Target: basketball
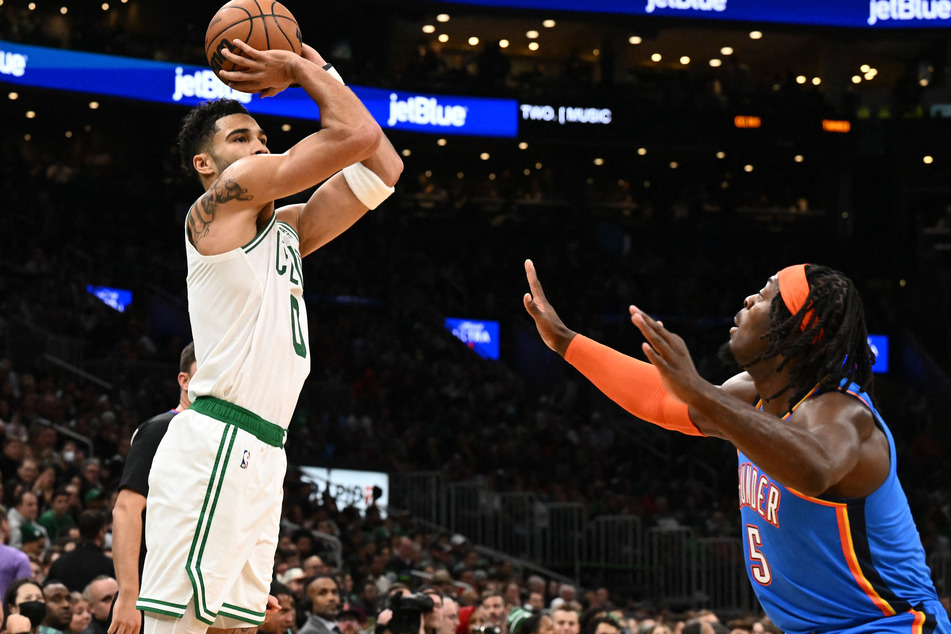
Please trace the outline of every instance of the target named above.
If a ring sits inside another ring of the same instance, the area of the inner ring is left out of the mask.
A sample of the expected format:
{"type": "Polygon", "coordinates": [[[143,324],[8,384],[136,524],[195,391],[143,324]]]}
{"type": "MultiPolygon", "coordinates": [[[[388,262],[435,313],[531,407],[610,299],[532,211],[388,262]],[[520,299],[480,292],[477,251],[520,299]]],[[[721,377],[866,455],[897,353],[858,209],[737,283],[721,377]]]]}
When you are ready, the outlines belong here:
{"type": "Polygon", "coordinates": [[[297,54],[301,53],[301,35],[297,21],[287,8],[275,0],[231,0],[222,6],[212,18],[206,32],[204,44],[207,59],[210,66],[216,73],[221,70],[235,70],[235,65],[224,58],[221,52],[225,47],[240,55],[241,51],[233,45],[233,39],[240,39],[256,49],[263,50],[279,49],[292,51],[297,54]]]}

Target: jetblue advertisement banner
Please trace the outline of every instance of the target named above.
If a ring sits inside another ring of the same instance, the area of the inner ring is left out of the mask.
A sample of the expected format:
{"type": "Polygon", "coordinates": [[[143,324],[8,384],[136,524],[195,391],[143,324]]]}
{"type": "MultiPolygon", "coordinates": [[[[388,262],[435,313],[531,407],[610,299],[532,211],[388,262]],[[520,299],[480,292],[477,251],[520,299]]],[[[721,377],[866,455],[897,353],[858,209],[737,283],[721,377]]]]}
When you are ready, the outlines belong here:
{"type": "MultiPolygon", "coordinates": [[[[239,100],[254,114],[281,116],[304,119],[319,119],[319,109],[301,88],[290,88],[276,96],[265,99],[230,89],[208,68],[16,44],[0,41],[0,82],[37,87],[192,106],[206,100],[225,97],[239,100]]],[[[444,135],[451,134],[481,136],[515,137],[518,125],[518,103],[512,100],[415,94],[355,86],[350,86],[382,127],[444,135]]]]}
{"type": "MultiPolygon", "coordinates": [[[[751,22],[777,23],[845,27],[900,28],[939,28],[951,26],[951,0],[796,0],[791,2],[787,0],[598,0],[585,4],[584,11],[603,13],[645,15],[664,17],[705,18],[751,22]]],[[[542,10],[579,11],[577,0],[448,0],[461,4],[542,10]]]]}

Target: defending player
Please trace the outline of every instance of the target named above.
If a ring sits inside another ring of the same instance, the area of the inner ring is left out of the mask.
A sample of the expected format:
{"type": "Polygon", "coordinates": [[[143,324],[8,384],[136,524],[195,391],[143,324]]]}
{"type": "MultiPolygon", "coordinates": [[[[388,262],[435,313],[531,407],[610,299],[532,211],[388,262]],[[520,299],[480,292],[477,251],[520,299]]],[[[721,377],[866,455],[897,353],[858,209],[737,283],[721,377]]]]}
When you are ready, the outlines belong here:
{"type": "Polygon", "coordinates": [[[226,50],[222,54],[246,70],[219,73],[224,82],[243,91],[272,96],[293,83],[301,86],[320,108],[322,130],[307,137],[282,154],[270,154],[265,133],[237,101],[222,100],[197,107],[186,118],[179,138],[184,161],[194,169],[207,192],[188,211],[185,241],[189,311],[198,368],[190,384],[191,408],[173,418],[155,455],[150,474],[146,528],[148,549],[137,607],[145,612],[145,633],[202,632],[210,625],[221,628],[255,628],[264,618],[278,534],[286,461],[283,449],[286,430],[310,366],[307,319],[303,297],[301,260],[346,230],[389,195],[402,170],[402,162],[374,120],[351,91],[329,71],[319,53],[305,45],[301,56],[285,51],[258,51],[236,40],[242,58],[226,50]],[[306,202],[276,209],[274,202],[322,183],[306,202]]]}
{"type": "Polygon", "coordinates": [[[530,291],[523,300],[545,343],[572,364],[608,396],[639,418],[686,434],[713,436],[730,441],[738,450],[740,503],[748,576],[764,610],[785,633],[825,632],[872,633],[951,633],[951,625],[932,584],[920,540],[896,474],[894,440],[871,400],[872,364],[861,301],[852,283],[838,271],[815,265],[790,266],[771,277],[763,289],[745,299],[724,349],[743,371],[718,388],[699,377],[682,339],[632,305],[632,321],[647,339],[642,348],[650,363],[641,362],[570,331],[548,303],[531,261],[525,261],[530,291]]]}

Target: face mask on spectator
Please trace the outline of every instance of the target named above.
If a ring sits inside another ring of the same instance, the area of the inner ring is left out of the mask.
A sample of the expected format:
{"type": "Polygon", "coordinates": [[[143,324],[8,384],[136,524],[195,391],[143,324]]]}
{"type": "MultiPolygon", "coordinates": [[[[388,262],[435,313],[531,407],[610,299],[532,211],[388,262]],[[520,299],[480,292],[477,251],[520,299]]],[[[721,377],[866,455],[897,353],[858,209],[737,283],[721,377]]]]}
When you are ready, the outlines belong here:
{"type": "Polygon", "coordinates": [[[29,619],[32,627],[35,628],[43,621],[46,615],[46,604],[41,601],[26,601],[18,604],[19,613],[29,619]]]}

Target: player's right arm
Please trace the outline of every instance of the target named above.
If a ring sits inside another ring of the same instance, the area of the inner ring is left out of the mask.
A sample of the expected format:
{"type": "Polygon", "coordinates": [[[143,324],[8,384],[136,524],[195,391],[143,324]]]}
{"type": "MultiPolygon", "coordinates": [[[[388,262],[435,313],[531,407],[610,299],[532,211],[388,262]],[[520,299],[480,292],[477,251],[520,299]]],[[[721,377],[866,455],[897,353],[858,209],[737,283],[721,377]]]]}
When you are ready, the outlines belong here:
{"type": "Polygon", "coordinates": [[[223,53],[230,61],[246,69],[239,71],[220,71],[221,78],[234,88],[247,92],[261,92],[262,96],[272,96],[293,83],[297,83],[320,108],[321,130],[304,138],[283,154],[258,154],[235,162],[222,173],[221,179],[231,178],[262,204],[296,194],[320,183],[347,166],[371,157],[383,139],[382,129],[354,94],[317,64],[289,51],[273,50],[259,51],[236,39],[234,44],[243,51],[241,57],[224,48],[223,53]]]}
{"type": "Polygon", "coordinates": [[[142,530],[142,513],[146,507],[146,497],[129,488],[123,488],[118,495],[113,511],[113,556],[117,581],[119,589],[113,611],[113,617],[107,634],[138,634],[141,626],[141,616],[136,606],[139,589],[139,580],[138,571],[142,530]]]}

